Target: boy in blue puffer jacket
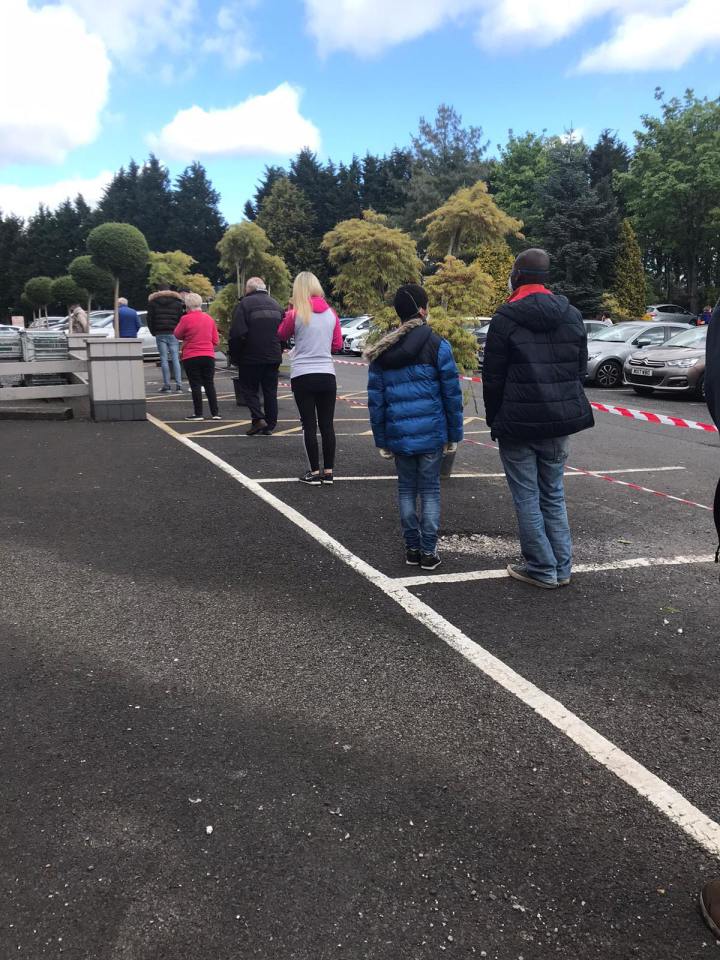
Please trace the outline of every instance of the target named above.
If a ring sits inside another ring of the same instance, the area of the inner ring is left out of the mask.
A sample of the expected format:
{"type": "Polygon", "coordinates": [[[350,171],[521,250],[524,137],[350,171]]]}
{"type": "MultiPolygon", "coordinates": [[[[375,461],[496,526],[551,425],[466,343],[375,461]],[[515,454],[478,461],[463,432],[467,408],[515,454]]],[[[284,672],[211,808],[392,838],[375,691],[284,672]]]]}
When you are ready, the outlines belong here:
{"type": "Polygon", "coordinates": [[[395,458],[398,477],[400,519],[406,547],[406,563],[431,571],[442,562],[436,552],[440,517],[440,473],[443,454],[454,452],[463,437],[463,404],[458,372],[450,344],[428,327],[428,298],[422,287],[416,284],[406,284],[398,289],[393,305],[402,324],[364,352],[370,363],[368,385],[368,404],[375,443],[384,458],[395,458]]]}

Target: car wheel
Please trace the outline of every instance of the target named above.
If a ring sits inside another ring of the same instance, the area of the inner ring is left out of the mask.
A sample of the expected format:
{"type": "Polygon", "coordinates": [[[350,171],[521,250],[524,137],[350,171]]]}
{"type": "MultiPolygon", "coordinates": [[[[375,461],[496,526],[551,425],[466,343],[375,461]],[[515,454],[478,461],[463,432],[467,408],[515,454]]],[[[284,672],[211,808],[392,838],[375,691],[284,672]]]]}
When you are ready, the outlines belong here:
{"type": "Polygon", "coordinates": [[[698,381],[695,387],[694,392],[696,399],[701,400],[705,400],[705,393],[704,374],[698,381]]]}
{"type": "Polygon", "coordinates": [[[654,389],[648,387],[632,386],[635,393],[641,396],[652,396],[654,393],[654,389]]]}
{"type": "Polygon", "coordinates": [[[596,381],[599,386],[606,388],[616,387],[621,380],[622,374],[622,370],[620,365],[617,361],[609,360],[601,363],[598,368],[596,374],[596,381]]]}

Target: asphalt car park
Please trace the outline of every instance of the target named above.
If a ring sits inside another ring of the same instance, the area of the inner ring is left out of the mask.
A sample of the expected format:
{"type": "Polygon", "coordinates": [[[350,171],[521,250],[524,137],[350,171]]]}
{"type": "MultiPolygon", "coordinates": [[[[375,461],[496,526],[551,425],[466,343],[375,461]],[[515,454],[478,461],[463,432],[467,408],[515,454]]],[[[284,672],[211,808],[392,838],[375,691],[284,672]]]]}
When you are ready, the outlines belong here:
{"type": "MultiPolygon", "coordinates": [[[[503,574],[518,552],[514,514],[476,384],[467,384],[465,439],[443,491],[442,566],[424,577],[404,564],[391,465],[377,456],[367,422],[365,367],[338,361],[337,483],[313,489],[296,482],[305,465],[297,416],[288,386],[281,387],[279,428],[273,437],[246,437],[247,411],[235,404],[229,370],[217,369],[222,423],[185,423],[190,398],[159,396],[156,368],[147,366],[148,424],[4,424],[6,450],[0,552],[5,581],[0,686],[9,776],[2,781],[4,858],[5,924],[0,929],[2,955],[91,957],[266,958],[484,956],[501,960],[596,957],[695,960],[715,948],[694,907],[699,885],[718,868],[720,797],[715,767],[718,587],[710,502],[720,463],[717,434],[598,412],[596,428],[573,439],[566,486],[578,564],[569,589],[536,592],[503,574]],[[40,448],[46,456],[42,478],[31,469],[40,448]]],[[[691,420],[708,420],[700,402],[653,395],[641,408],[691,420]]],[[[631,390],[588,390],[594,403],[638,406],[631,390]]]]}

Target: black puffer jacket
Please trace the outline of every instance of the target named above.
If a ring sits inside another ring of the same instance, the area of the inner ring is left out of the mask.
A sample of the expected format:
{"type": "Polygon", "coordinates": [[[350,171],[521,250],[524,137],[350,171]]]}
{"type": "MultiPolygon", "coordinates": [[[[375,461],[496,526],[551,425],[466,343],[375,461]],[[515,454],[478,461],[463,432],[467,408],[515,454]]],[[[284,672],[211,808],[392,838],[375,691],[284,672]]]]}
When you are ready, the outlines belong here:
{"type": "Polygon", "coordinates": [[[186,311],[184,300],[179,293],[169,290],[160,290],[150,295],[148,299],[148,313],[147,318],[149,331],[153,336],[160,334],[172,334],[180,319],[186,311]]]}
{"type": "Polygon", "coordinates": [[[228,350],[233,364],[280,364],[282,357],[282,351],[277,332],[283,317],[283,311],[279,304],[265,291],[255,291],[245,295],[235,308],[228,338],[228,350]]]}
{"type": "Polygon", "coordinates": [[[565,297],[536,292],[523,296],[520,290],[520,298],[501,306],[491,321],[485,347],[482,377],[486,417],[493,438],[510,438],[526,440],[545,439],[569,435],[593,426],[594,418],[583,388],[587,365],[587,338],[580,313],[565,297]]]}
{"type": "Polygon", "coordinates": [[[712,417],[716,425],[720,430],[720,300],[718,300],[713,312],[711,321],[708,330],[706,346],[705,390],[706,401],[712,417]]]}

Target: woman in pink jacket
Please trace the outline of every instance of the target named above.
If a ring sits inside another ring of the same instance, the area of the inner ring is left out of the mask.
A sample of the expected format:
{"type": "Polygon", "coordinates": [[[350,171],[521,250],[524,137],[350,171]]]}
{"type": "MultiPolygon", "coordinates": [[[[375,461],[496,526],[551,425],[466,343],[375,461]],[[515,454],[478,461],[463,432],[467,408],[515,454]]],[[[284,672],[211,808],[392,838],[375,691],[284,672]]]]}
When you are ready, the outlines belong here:
{"type": "Polygon", "coordinates": [[[194,414],[184,418],[189,421],[203,420],[202,405],[202,390],[204,386],[212,420],[220,420],[217,398],[214,382],[215,360],[215,350],[219,342],[218,330],[213,318],[201,311],[202,299],[198,294],[189,293],[185,295],[187,311],[180,319],[174,331],[175,337],[182,342],[181,358],[190,385],[194,409],[194,414]]]}

